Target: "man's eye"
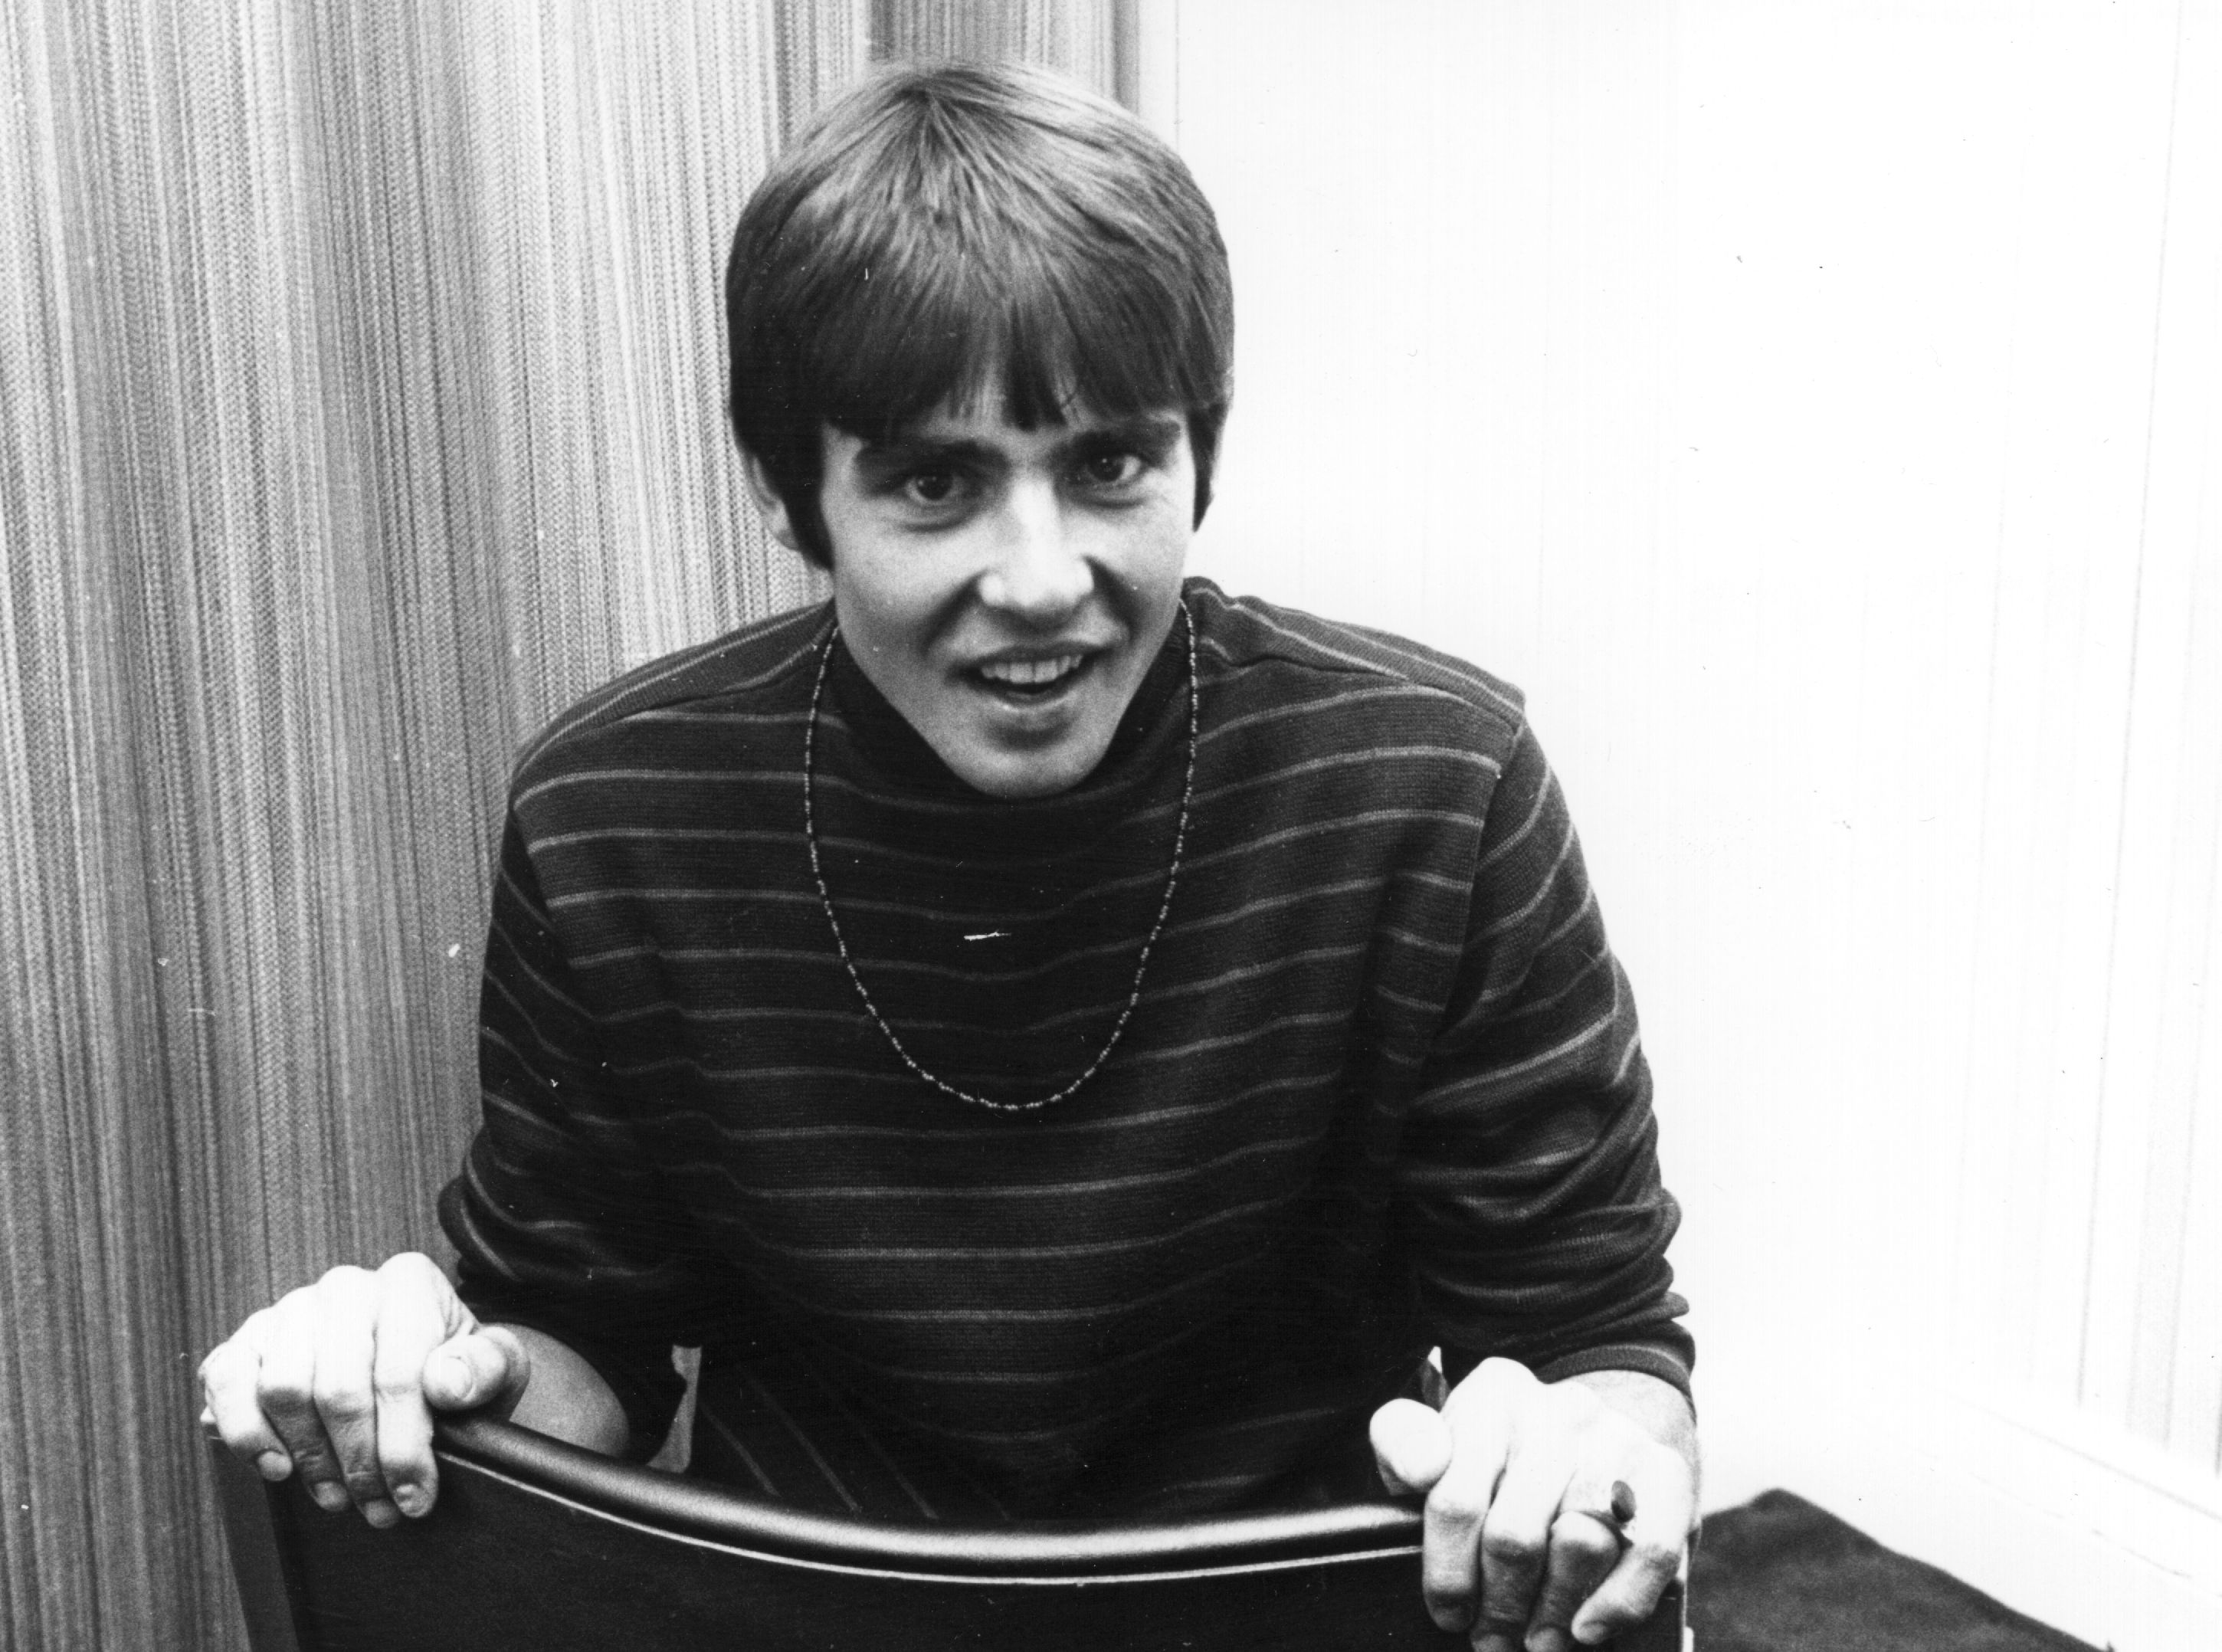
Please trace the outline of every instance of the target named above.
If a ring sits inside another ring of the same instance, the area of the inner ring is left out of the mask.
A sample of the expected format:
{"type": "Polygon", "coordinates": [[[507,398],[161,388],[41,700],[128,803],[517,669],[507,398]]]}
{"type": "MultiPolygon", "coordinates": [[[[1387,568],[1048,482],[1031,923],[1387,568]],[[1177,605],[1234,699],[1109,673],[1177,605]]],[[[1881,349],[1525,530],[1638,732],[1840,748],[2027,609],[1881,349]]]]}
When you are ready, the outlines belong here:
{"type": "Polygon", "coordinates": [[[1126,452],[1103,452],[1083,458],[1078,467],[1079,478],[1089,486],[1099,488],[1115,488],[1130,483],[1139,478],[1144,463],[1139,455],[1126,452]]]}
{"type": "Polygon", "coordinates": [[[904,492],[913,502],[928,506],[948,505],[959,493],[959,480],[954,471],[946,469],[931,469],[913,473],[904,482],[904,492]]]}

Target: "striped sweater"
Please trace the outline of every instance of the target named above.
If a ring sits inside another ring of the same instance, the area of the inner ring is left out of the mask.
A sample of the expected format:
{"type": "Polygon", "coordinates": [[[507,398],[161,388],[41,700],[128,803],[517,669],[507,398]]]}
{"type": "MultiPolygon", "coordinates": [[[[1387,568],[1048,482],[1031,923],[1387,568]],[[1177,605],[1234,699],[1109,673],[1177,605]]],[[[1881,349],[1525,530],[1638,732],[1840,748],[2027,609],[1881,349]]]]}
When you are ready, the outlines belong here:
{"type": "MultiPolygon", "coordinates": [[[[938,1517],[1194,1511],[1244,1502],[1355,1448],[1367,1416],[1438,1342],[1453,1365],[1501,1353],[1552,1377],[1621,1366],[1686,1385],[1691,1351],[1664,1254],[1678,1212],[1658,1178],[1649,1088],[1628,983],[1610,952],[1563,800],[1510,688],[1417,644],[1226,595],[1189,581],[1201,708],[1188,843],[1167,921],[1114,1054],[1077,1093],[1039,1110],[996,1113],[932,1090],[903,1066],[844,973],[807,855],[800,760],[828,612],[788,613],[642,669],[587,700],[529,747],[516,772],[498,876],[481,1010],[484,1124],[441,1205],[466,1295],[482,1316],[538,1326],[579,1349],[613,1383],[644,1452],[662,1436],[678,1394],[671,1346],[705,1348],[696,1466],[807,1504],[938,1517]]],[[[814,808],[825,878],[851,956],[881,1014],[925,1068],[976,1094],[1022,1102],[1062,1089],[1095,1057],[1133,989],[1137,953],[1162,901],[1188,757],[1186,651],[1177,625],[1095,775],[1054,798],[989,801],[954,778],[836,645],[819,718],[814,808]]]]}

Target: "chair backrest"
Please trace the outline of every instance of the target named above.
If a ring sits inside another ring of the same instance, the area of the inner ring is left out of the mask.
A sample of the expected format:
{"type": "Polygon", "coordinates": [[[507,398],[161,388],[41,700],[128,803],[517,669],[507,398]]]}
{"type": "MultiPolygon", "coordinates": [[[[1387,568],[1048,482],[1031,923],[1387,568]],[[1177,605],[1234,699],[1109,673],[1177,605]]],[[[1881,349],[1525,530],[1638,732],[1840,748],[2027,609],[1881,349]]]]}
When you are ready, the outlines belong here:
{"type": "MultiPolygon", "coordinates": [[[[1378,1504],[1171,1523],[1003,1529],[909,1526],[804,1514],[725,1489],[613,1462],[506,1424],[474,1416],[440,1422],[441,1501],[430,1517],[380,1533],[353,1516],[323,1516],[293,1481],[270,1486],[211,1438],[217,1492],[254,1652],[409,1648],[422,1652],[618,1648],[763,1652],[990,1652],[1084,1647],[1089,1652],[1175,1652],[1175,1649],[1448,1649],[1464,1642],[1434,1630],[1419,1602],[1417,1514],[1378,1504]]],[[[1615,1643],[1625,1652],[1682,1652],[1679,1588],[1648,1624],[1615,1643]]]]}

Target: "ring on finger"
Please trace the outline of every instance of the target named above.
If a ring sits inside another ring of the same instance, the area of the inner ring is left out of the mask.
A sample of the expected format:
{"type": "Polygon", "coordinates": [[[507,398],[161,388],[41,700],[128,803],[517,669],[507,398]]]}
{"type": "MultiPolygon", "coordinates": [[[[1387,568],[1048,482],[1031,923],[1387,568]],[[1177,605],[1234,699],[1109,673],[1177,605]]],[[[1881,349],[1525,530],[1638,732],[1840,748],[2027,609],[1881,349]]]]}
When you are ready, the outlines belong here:
{"type": "Polygon", "coordinates": [[[1584,1515],[1597,1522],[1623,1541],[1626,1541],[1625,1526],[1635,1518],[1637,1505],[1634,1489],[1623,1479],[1616,1479],[1611,1485],[1607,1502],[1604,1507],[1573,1506],[1564,1511],[1584,1515]]]}

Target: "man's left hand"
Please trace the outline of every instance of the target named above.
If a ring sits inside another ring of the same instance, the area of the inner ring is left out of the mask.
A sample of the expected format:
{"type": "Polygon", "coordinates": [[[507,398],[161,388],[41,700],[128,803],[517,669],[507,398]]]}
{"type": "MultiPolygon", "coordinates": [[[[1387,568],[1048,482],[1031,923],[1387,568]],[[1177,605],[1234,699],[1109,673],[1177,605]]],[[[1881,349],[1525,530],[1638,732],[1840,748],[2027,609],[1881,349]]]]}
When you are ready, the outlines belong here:
{"type": "Polygon", "coordinates": [[[1381,1478],[1394,1494],[1424,1494],[1423,1593],[1432,1617],[1445,1630],[1470,1633],[1478,1652],[1567,1652],[1569,1639],[1592,1645],[1644,1621],[1679,1570],[1696,1510],[1695,1429],[1687,1400],[1670,1385],[1643,1373],[1609,1370],[1546,1384],[1510,1359],[1483,1362],[1450,1392],[1439,1413],[1411,1400],[1393,1400],[1373,1416],[1371,1435],[1381,1478]],[[1623,1522],[1613,1514],[1616,1486],[1633,1496],[1634,1511],[1623,1522]]]}

